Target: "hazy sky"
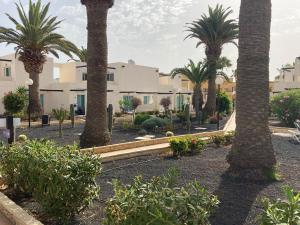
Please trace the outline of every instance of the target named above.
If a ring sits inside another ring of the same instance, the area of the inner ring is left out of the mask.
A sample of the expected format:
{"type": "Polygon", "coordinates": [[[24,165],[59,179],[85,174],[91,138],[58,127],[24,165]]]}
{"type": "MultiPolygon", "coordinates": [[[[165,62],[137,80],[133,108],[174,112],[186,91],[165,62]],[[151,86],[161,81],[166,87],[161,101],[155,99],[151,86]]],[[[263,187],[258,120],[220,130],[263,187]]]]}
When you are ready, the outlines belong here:
{"type": "MultiPolygon", "coordinates": [[[[118,61],[127,62],[128,59],[132,59],[138,64],[157,67],[163,72],[169,72],[172,68],[185,65],[188,59],[199,60],[205,56],[203,47],[195,48],[196,40],[183,40],[187,33],[184,32],[186,23],[199,18],[202,13],[207,13],[207,9],[208,5],[215,6],[218,2],[227,7],[232,7],[234,11],[233,18],[238,18],[240,0],[115,0],[115,4],[109,13],[108,35],[109,49],[109,62],[114,62],[118,61]]],[[[286,1],[278,0],[273,0],[273,12],[271,50],[271,61],[270,68],[271,74],[271,79],[277,75],[277,68],[284,64],[293,62],[295,58],[300,55],[300,0],[290,0],[286,1]]],[[[80,4],[80,0],[51,0],[51,14],[55,15],[64,20],[59,31],[69,39],[79,46],[86,46],[86,16],[85,7],[80,4]]],[[[12,26],[4,14],[7,12],[16,17],[16,10],[14,4],[15,0],[0,0],[0,26],[12,26]]],[[[224,47],[223,55],[229,57],[235,64],[237,57],[237,48],[231,45],[224,47]]],[[[13,46],[7,47],[3,44],[0,44],[0,56],[13,52],[13,46]]],[[[64,62],[68,59],[62,55],[59,61],[64,62]]],[[[28,0],[20,0],[24,5],[28,5],[28,0]]],[[[47,2],[50,0],[45,0],[42,2],[47,2]]]]}

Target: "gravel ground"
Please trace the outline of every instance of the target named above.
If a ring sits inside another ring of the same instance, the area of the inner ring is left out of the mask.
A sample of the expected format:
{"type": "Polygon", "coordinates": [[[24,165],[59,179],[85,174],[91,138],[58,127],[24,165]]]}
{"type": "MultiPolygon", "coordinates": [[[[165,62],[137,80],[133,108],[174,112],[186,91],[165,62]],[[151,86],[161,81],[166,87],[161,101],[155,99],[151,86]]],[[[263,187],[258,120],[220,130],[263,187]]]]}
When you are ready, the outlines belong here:
{"type": "Polygon", "coordinates": [[[260,182],[254,183],[249,183],[230,179],[226,174],[228,166],[225,159],[230,148],[219,148],[209,147],[200,155],[189,157],[184,157],[179,160],[170,159],[166,159],[156,156],[141,157],[104,164],[103,173],[97,180],[102,190],[102,195],[99,201],[96,201],[92,207],[81,214],[77,221],[71,224],[90,225],[99,225],[103,214],[101,209],[106,199],[112,195],[112,188],[109,182],[113,179],[119,179],[124,183],[130,183],[135,175],[142,175],[146,180],[153,176],[162,175],[171,167],[177,167],[181,174],[178,180],[179,185],[187,183],[194,180],[197,180],[212,193],[218,195],[221,205],[211,219],[212,225],[252,225],[257,224],[257,217],[261,211],[261,205],[259,201],[263,196],[266,196],[275,199],[282,196],[281,188],[285,185],[290,185],[296,190],[300,190],[300,145],[296,145],[290,141],[290,137],[274,135],[273,142],[277,157],[280,167],[280,171],[283,178],[281,182],[265,183],[260,182]]]}
{"type": "MultiPolygon", "coordinates": [[[[18,128],[16,132],[16,137],[21,134],[25,134],[27,136],[31,139],[38,139],[45,138],[54,141],[60,145],[71,145],[75,143],[79,143],[79,135],[83,132],[84,124],[79,124],[74,127],[76,128],[71,128],[71,125],[66,124],[63,128],[63,136],[61,139],[58,135],[58,125],[53,125],[45,127],[34,127],[30,129],[26,128],[18,128]]],[[[122,143],[125,142],[136,141],[135,138],[139,137],[138,130],[125,130],[114,128],[112,136],[112,144],[122,143]]],[[[205,124],[200,126],[207,129],[205,130],[196,130],[197,125],[193,125],[191,133],[197,133],[207,131],[211,131],[216,130],[216,124],[205,124]]],[[[188,130],[184,129],[178,129],[174,131],[175,135],[186,134],[188,130]]],[[[164,133],[157,133],[153,134],[156,138],[165,137],[164,133]]],[[[221,121],[221,127],[225,125],[225,121],[221,121]]]]}

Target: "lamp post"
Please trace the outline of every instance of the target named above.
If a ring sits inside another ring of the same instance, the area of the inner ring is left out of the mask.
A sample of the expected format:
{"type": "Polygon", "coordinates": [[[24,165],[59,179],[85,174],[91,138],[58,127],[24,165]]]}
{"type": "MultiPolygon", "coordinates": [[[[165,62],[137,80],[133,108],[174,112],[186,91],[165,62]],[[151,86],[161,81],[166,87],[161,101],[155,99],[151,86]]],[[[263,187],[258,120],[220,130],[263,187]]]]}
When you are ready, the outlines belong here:
{"type": "MultiPolygon", "coordinates": [[[[31,106],[30,93],[29,95],[28,110],[28,128],[31,128],[31,106]]],[[[29,78],[30,79],[27,79],[25,83],[28,87],[29,89],[29,94],[30,92],[30,86],[33,85],[33,80],[29,78]]]]}
{"type": "Polygon", "coordinates": [[[217,76],[216,81],[216,85],[218,86],[217,101],[217,130],[221,129],[220,128],[220,122],[219,124],[220,118],[220,111],[219,113],[220,109],[220,88],[224,81],[225,80],[221,77],[223,76],[217,76]]]}

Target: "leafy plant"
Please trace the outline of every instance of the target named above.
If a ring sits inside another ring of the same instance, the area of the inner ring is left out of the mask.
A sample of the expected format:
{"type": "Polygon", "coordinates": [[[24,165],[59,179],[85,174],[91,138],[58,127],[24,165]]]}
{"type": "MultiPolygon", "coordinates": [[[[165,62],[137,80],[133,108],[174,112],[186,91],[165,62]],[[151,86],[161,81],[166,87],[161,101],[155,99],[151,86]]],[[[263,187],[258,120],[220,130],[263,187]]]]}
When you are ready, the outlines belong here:
{"type": "Polygon", "coordinates": [[[136,115],[134,120],[134,124],[136,125],[140,125],[145,121],[151,118],[151,116],[149,114],[145,113],[140,113],[136,115]]]}
{"type": "Polygon", "coordinates": [[[169,140],[170,146],[174,156],[181,156],[188,152],[189,146],[188,140],[185,138],[177,137],[179,138],[173,138],[169,140]]]}
{"type": "Polygon", "coordinates": [[[124,99],[119,101],[119,106],[123,114],[124,113],[125,113],[131,110],[132,110],[132,101],[131,101],[128,99],[124,99]]]}
{"type": "Polygon", "coordinates": [[[163,119],[157,117],[153,117],[148,119],[142,123],[142,127],[147,130],[152,130],[152,131],[158,128],[162,128],[166,126],[167,125],[167,121],[163,119]]]}
{"type": "Polygon", "coordinates": [[[278,118],[283,124],[290,127],[294,127],[294,122],[298,119],[300,119],[300,91],[298,90],[291,90],[274,96],[271,101],[270,106],[271,106],[271,110],[278,118]]]}
{"type": "Polygon", "coordinates": [[[235,131],[233,131],[225,133],[223,143],[225,145],[229,145],[233,143],[233,140],[235,136],[235,131]]]}
{"type": "Polygon", "coordinates": [[[212,137],[212,142],[216,144],[217,147],[220,147],[223,142],[224,144],[224,135],[216,135],[212,137]]]}
{"type": "Polygon", "coordinates": [[[69,115],[68,111],[62,108],[58,109],[53,109],[52,112],[53,116],[58,120],[59,124],[59,137],[62,137],[62,125],[64,121],[68,116],[69,115]]]}
{"type": "Polygon", "coordinates": [[[208,219],[212,212],[219,202],[216,196],[210,194],[196,181],[188,184],[185,186],[180,188],[175,186],[176,173],[173,170],[168,172],[168,174],[162,177],[154,177],[148,182],[143,181],[142,177],[136,177],[132,184],[126,186],[115,180],[113,183],[115,196],[107,201],[105,210],[106,216],[104,221],[104,225],[143,225],[141,224],[154,225],[168,224],[177,225],[206,225],[210,224],[208,219]]]}
{"type": "Polygon", "coordinates": [[[171,101],[170,97],[164,97],[166,98],[162,98],[160,101],[160,104],[164,109],[166,115],[169,110],[169,106],[171,105],[171,101]]]}
{"type": "Polygon", "coordinates": [[[284,187],[283,189],[286,197],[288,197],[286,201],[278,199],[279,200],[273,201],[272,201],[266,198],[263,199],[263,212],[259,220],[260,224],[261,225],[296,225],[300,224],[300,192],[295,192],[292,188],[288,187],[284,187]]]}
{"type": "Polygon", "coordinates": [[[58,147],[52,142],[45,140],[40,141],[36,140],[16,144],[10,147],[0,147],[0,172],[8,185],[16,190],[32,195],[35,200],[40,203],[46,213],[55,218],[60,222],[66,224],[73,215],[80,212],[90,205],[90,203],[99,195],[99,188],[96,183],[96,176],[100,175],[101,165],[99,158],[93,155],[81,154],[77,146],[70,146],[58,147]]]}
{"type": "Polygon", "coordinates": [[[220,113],[229,113],[231,111],[232,103],[232,102],[226,92],[221,91],[221,92],[216,95],[218,96],[217,100],[220,101],[219,104],[219,108],[216,110],[219,110],[220,113]]]}
{"type": "Polygon", "coordinates": [[[201,152],[204,148],[205,148],[206,144],[201,138],[197,137],[188,137],[187,140],[188,140],[188,144],[190,151],[192,154],[201,152]]]}
{"type": "Polygon", "coordinates": [[[7,113],[12,116],[14,115],[22,112],[25,106],[25,100],[23,96],[20,93],[16,92],[10,92],[4,96],[3,101],[4,107],[7,113]]]}

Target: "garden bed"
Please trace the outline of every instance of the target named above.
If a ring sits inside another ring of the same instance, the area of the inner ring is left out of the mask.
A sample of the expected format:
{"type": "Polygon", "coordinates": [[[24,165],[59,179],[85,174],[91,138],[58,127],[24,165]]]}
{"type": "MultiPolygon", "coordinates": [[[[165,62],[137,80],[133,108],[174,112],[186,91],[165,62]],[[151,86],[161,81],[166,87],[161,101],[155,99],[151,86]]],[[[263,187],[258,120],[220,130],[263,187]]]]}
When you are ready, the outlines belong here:
{"type": "MultiPolygon", "coordinates": [[[[226,172],[228,165],[225,160],[230,147],[217,148],[210,146],[201,154],[193,156],[182,157],[178,160],[162,156],[147,156],[107,163],[103,164],[103,170],[97,181],[101,188],[101,196],[99,200],[95,201],[93,205],[78,216],[74,220],[71,224],[75,224],[82,225],[87,224],[92,225],[99,225],[103,216],[103,207],[107,198],[113,195],[112,186],[108,183],[115,179],[119,179],[124,183],[130,183],[135,175],[142,175],[147,179],[153,176],[162,175],[166,173],[168,169],[174,167],[178,168],[181,173],[178,180],[178,184],[182,185],[194,180],[197,180],[207,189],[219,197],[221,204],[219,208],[211,219],[212,224],[217,225],[251,225],[256,224],[257,217],[261,210],[260,198],[265,196],[274,199],[282,197],[281,187],[287,184],[291,186],[296,190],[300,190],[300,146],[292,143],[290,137],[285,136],[273,135],[273,142],[283,179],[281,182],[266,183],[262,182],[250,183],[243,181],[233,180],[226,176],[226,172]]],[[[39,206],[28,198],[17,198],[11,196],[17,203],[30,212],[46,224],[52,225],[53,221],[47,220],[46,216],[41,214],[39,206]]]]}

